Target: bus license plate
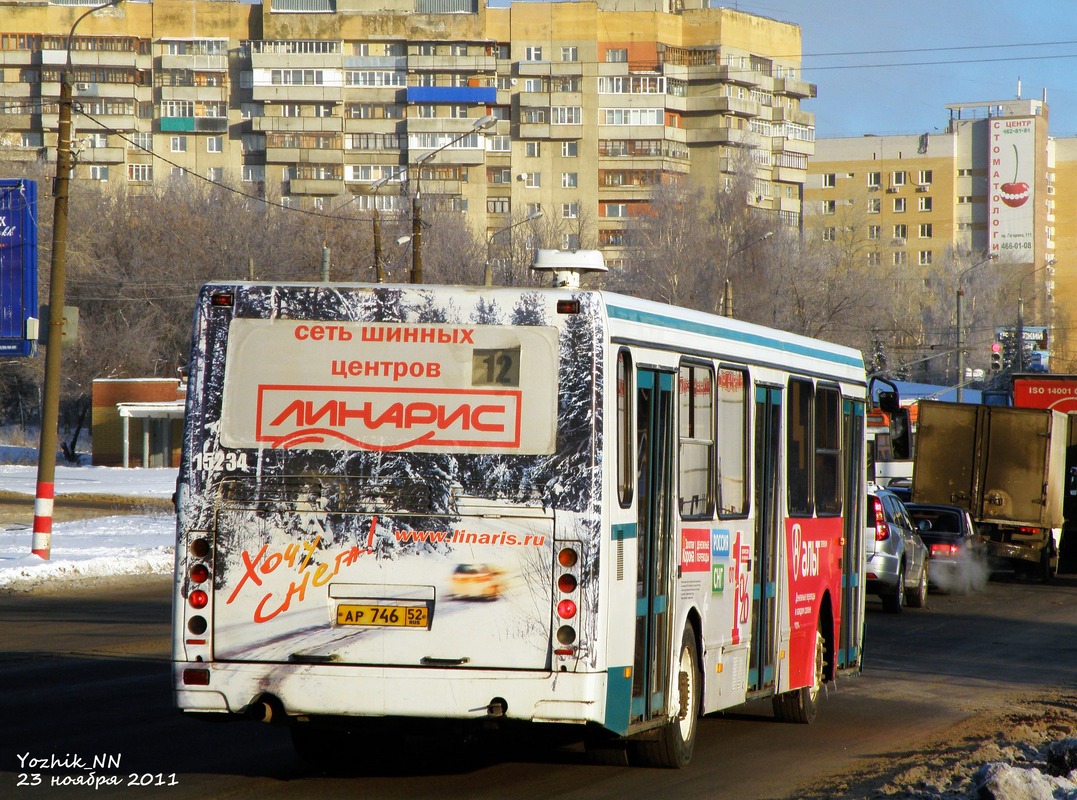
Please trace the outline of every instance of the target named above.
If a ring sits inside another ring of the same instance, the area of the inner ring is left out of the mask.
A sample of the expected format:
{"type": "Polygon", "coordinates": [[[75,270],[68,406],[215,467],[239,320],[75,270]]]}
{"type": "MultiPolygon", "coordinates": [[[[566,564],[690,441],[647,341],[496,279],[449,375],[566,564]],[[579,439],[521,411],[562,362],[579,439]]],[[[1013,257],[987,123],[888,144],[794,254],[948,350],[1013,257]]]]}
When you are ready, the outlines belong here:
{"type": "Polygon", "coordinates": [[[425,606],[381,605],[367,604],[346,604],[337,606],[336,617],[336,624],[341,625],[374,626],[381,627],[429,628],[429,609],[425,606]]]}

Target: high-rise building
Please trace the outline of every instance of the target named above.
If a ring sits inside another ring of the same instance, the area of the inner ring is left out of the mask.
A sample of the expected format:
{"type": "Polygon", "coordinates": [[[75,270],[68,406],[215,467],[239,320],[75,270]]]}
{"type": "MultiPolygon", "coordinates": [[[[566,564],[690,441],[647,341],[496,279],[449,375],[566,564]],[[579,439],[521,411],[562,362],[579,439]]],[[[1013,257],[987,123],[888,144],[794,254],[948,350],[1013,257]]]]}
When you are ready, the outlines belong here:
{"type": "MultiPolygon", "coordinates": [[[[1011,308],[1000,309],[996,324],[1002,337],[1015,335],[1019,319],[1035,360],[1023,364],[1025,368],[1038,365],[1057,371],[1077,368],[1077,335],[1069,332],[1077,322],[1072,285],[1077,266],[1067,254],[1077,242],[1077,222],[1056,216],[1056,204],[1062,197],[1077,198],[1077,140],[1051,139],[1048,128],[1049,109],[1045,99],[1017,99],[947,105],[950,117],[944,129],[922,134],[825,138],[818,139],[805,189],[806,228],[823,239],[833,239],[843,230],[859,241],[868,266],[878,269],[881,287],[890,274],[928,272],[945,264],[955,285],[936,288],[954,298],[965,271],[977,266],[993,270],[1015,288],[1011,308]]],[[[917,292],[912,285],[896,290],[917,292]]]]}
{"type": "Polygon", "coordinates": [[[230,181],[291,206],[327,210],[341,197],[361,208],[406,212],[411,191],[466,214],[476,233],[487,236],[540,209],[565,248],[597,244],[614,263],[619,258],[626,220],[643,212],[653,185],[687,178],[713,184],[736,163],[735,152],[750,149],[756,175],[749,203],[792,225],[800,225],[803,183],[814,144],[814,119],[800,105],[817,91],[800,77],[801,38],[798,26],[692,0],[599,0],[595,2],[516,3],[492,8],[481,0],[267,0],[261,6],[226,0],[129,0],[85,17],[68,43],[73,22],[93,4],[83,0],[0,0],[0,159],[54,159],[60,73],[69,57],[77,106],[75,179],[141,186],[183,175],[230,181]]]}

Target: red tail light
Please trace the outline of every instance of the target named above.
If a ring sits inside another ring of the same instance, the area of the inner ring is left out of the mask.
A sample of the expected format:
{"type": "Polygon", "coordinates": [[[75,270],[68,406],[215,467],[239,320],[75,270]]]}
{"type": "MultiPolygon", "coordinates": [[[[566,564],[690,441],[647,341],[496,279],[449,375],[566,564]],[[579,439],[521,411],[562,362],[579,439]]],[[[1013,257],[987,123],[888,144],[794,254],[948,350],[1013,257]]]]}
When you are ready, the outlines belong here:
{"type": "Polygon", "coordinates": [[[1041,534],[1043,529],[1035,527],[1025,526],[1021,526],[1019,530],[1021,534],[1026,534],[1030,535],[1041,534]]]}
{"type": "Polygon", "coordinates": [[[877,496],[873,498],[875,514],[875,541],[885,541],[890,536],[888,526],[885,520],[885,515],[881,501],[877,496]]]}
{"type": "Polygon", "coordinates": [[[957,555],[960,550],[959,545],[951,544],[936,543],[930,545],[930,553],[932,557],[957,555]]]}

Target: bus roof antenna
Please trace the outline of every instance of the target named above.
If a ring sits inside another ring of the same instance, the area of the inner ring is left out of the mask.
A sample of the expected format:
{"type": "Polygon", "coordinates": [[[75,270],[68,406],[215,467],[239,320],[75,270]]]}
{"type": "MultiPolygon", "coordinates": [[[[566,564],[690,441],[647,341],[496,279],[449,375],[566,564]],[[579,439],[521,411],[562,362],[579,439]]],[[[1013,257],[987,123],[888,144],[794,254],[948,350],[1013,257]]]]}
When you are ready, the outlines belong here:
{"type": "Polygon", "coordinates": [[[585,250],[567,251],[547,249],[538,249],[530,268],[537,271],[550,271],[553,275],[553,288],[580,288],[581,272],[607,272],[603,257],[599,250],[585,250]]]}

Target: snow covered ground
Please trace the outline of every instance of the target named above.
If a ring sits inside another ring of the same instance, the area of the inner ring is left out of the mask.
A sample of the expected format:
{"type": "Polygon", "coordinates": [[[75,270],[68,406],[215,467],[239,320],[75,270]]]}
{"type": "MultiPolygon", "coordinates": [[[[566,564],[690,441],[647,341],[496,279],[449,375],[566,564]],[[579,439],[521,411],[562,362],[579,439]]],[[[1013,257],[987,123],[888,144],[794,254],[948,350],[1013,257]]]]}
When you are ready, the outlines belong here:
{"type": "MultiPolygon", "coordinates": [[[[171,513],[124,515],[53,524],[51,558],[46,561],[31,553],[32,532],[29,518],[24,528],[0,530],[0,590],[26,591],[61,581],[85,581],[114,576],[169,573],[173,566],[175,519],[171,513]]],[[[57,465],[55,479],[56,495],[73,494],[117,495],[127,497],[169,498],[175,490],[177,471],[173,469],[126,469],[103,467],[68,467],[57,465]]],[[[37,466],[0,464],[0,490],[33,496],[35,492],[37,466]]]]}

